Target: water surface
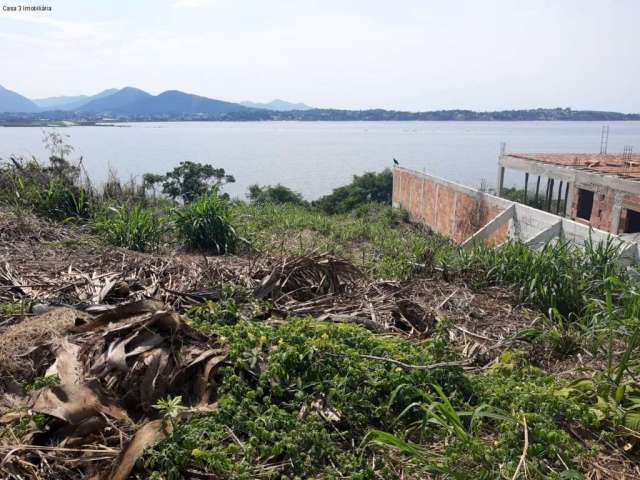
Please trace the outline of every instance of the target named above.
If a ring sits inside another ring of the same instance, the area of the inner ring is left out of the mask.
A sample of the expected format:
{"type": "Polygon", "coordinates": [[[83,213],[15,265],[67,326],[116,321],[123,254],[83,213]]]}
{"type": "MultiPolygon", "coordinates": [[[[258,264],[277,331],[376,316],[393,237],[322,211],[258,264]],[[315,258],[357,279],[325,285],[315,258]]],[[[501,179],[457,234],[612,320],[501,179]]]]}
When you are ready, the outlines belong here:
{"type": "MultiPolygon", "coordinates": [[[[172,122],[168,123],[134,123],[116,127],[71,127],[59,129],[74,147],[74,158],[82,155],[84,164],[92,177],[98,182],[104,181],[110,168],[115,170],[120,177],[140,176],[146,172],[163,173],[185,160],[211,164],[224,168],[236,177],[237,183],[226,188],[234,196],[244,196],[248,185],[282,183],[302,193],[307,199],[314,199],[349,181],[352,175],[391,167],[394,156],[404,166],[477,187],[484,178],[491,187],[495,182],[497,157],[501,142],[506,142],[508,151],[551,152],[599,152],[602,122],[237,122],[172,122]]],[[[45,158],[41,129],[33,127],[0,127],[0,158],[15,154],[45,158]]],[[[609,152],[620,152],[625,145],[635,145],[634,151],[640,151],[640,122],[610,122],[609,152]]],[[[521,180],[520,176],[507,175],[507,185],[521,180]]]]}

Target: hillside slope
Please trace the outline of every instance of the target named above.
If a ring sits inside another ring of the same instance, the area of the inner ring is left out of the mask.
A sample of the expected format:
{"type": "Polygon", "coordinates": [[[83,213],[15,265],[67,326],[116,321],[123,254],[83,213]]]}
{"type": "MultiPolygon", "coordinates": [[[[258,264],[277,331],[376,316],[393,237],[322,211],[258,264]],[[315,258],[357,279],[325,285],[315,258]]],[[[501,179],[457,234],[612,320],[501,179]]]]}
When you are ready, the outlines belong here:
{"type": "Polygon", "coordinates": [[[56,110],[69,111],[79,108],[92,101],[112,95],[118,91],[118,89],[108,89],[93,95],[65,96],[60,96],[37,99],[33,99],[32,101],[41,108],[47,110],[56,110]]]}
{"type": "Polygon", "coordinates": [[[186,93],[175,90],[170,90],[162,93],[156,96],[149,96],[122,106],[116,110],[118,113],[134,115],[151,115],[166,114],[170,115],[191,114],[222,114],[232,112],[241,112],[249,109],[241,105],[237,104],[186,93]]]}
{"type": "Polygon", "coordinates": [[[93,100],[77,108],[77,111],[82,112],[107,113],[114,113],[119,111],[123,108],[133,103],[152,97],[152,95],[142,90],[132,87],[126,87],[112,94],[105,97],[93,100]]]}
{"type": "Polygon", "coordinates": [[[15,92],[5,88],[0,85],[0,113],[12,113],[16,112],[25,113],[37,112],[41,109],[33,102],[27,98],[15,92]]]}

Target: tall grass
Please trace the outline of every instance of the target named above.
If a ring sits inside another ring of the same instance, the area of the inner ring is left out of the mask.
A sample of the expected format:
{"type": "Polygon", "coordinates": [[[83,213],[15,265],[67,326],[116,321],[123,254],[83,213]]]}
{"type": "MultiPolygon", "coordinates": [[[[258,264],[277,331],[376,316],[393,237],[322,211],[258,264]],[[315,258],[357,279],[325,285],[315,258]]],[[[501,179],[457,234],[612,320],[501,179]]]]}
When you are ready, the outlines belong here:
{"type": "Polygon", "coordinates": [[[28,161],[13,159],[10,163],[0,165],[0,202],[10,205],[18,209],[29,209],[40,215],[56,220],[65,220],[71,218],[88,218],[90,213],[91,191],[81,184],[77,168],[58,159],[57,163],[47,166],[41,164],[34,159],[28,161]]]}
{"type": "Polygon", "coordinates": [[[142,252],[157,250],[167,230],[167,222],[165,217],[161,216],[155,211],[138,205],[132,206],[110,207],[100,210],[92,219],[92,223],[96,230],[108,242],[114,245],[142,252]]]}
{"type": "Polygon", "coordinates": [[[514,286],[519,293],[521,300],[546,312],[551,310],[569,319],[581,318],[593,305],[594,299],[604,299],[607,285],[611,278],[618,278],[622,283],[628,280],[627,275],[619,260],[619,252],[615,242],[612,240],[599,244],[589,241],[583,248],[567,241],[556,241],[547,243],[540,251],[533,250],[521,242],[510,242],[499,248],[491,248],[478,244],[460,254],[460,260],[465,267],[477,271],[485,272],[488,281],[514,286]]]}
{"type": "Polygon", "coordinates": [[[175,223],[177,234],[187,247],[214,252],[218,254],[233,253],[238,245],[239,238],[233,225],[233,220],[229,202],[214,192],[175,210],[175,223]]]}

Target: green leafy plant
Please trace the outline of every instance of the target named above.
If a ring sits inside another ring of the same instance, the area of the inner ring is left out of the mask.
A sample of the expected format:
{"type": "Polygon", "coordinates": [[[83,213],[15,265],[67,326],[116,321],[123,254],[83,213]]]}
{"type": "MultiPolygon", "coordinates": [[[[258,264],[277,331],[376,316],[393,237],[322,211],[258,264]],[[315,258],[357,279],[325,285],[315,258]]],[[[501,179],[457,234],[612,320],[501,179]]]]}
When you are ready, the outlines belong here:
{"type": "Polygon", "coordinates": [[[589,378],[575,380],[568,385],[556,390],[556,395],[565,398],[573,398],[589,405],[590,411],[601,421],[610,423],[615,427],[625,427],[636,434],[640,434],[640,385],[633,382],[621,383],[616,386],[606,381],[589,378]]]}
{"type": "Polygon", "coordinates": [[[159,411],[162,416],[165,423],[171,425],[172,429],[175,429],[177,425],[177,420],[180,414],[186,410],[187,408],[182,405],[182,396],[176,396],[174,397],[168,396],[165,398],[157,401],[153,408],[159,411]]]}
{"type": "Polygon", "coordinates": [[[154,177],[146,177],[147,183],[152,180],[154,184],[162,181],[163,192],[172,199],[181,198],[185,203],[189,203],[202,196],[206,195],[219,191],[222,186],[227,183],[232,183],[236,181],[232,175],[226,174],[224,168],[216,168],[208,164],[203,164],[187,161],[183,161],[171,171],[166,173],[162,178],[154,177]]]}
{"type": "Polygon", "coordinates": [[[92,223],[97,232],[108,242],[114,245],[142,252],[156,250],[160,245],[168,227],[166,220],[155,211],[138,205],[133,206],[107,207],[93,216],[92,223]]]}
{"type": "Polygon", "coordinates": [[[269,203],[278,204],[291,204],[303,206],[307,205],[301,194],[290,189],[282,185],[278,184],[274,186],[260,186],[256,184],[249,187],[247,197],[251,202],[261,204],[269,203]]]}
{"type": "Polygon", "coordinates": [[[370,172],[354,176],[351,184],[334,189],[332,193],[320,198],[312,204],[324,212],[331,214],[348,212],[364,204],[371,202],[377,202],[385,204],[390,204],[392,195],[393,183],[393,176],[391,170],[387,169],[380,173],[370,172]]]}
{"type": "Polygon", "coordinates": [[[236,292],[235,286],[228,284],[224,284],[221,290],[221,298],[217,301],[208,300],[191,308],[188,313],[195,327],[204,331],[210,331],[212,325],[218,324],[225,325],[233,325],[241,318],[241,314],[239,306],[234,296],[236,292]]]}
{"type": "Polygon", "coordinates": [[[179,238],[189,247],[213,252],[217,254],[232,253],[240,240],[233,225],[233,219],[228,201],[217,194],[217,192],[213,192],[175,210],[174,219],[179,238]]]}
{"type": "Polygon", "coordinates": [[[30,384],[26,386],[26,390],[29,391],[37,390],[42,388],[46,388],[55,386],[60,385],[61,381],[60,377],[57,375],[48,375],[34,378],[30,384]]]}

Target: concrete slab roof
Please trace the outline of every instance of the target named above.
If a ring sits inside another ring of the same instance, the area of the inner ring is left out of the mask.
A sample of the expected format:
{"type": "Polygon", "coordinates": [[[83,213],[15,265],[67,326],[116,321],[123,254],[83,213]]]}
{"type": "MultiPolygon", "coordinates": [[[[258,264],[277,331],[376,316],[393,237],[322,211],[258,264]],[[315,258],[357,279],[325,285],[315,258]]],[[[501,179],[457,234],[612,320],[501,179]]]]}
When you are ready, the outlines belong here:
{"type": "Polygon", "coordinates": [[[640,179],[640,154],[624,154],[620,153],[614,154],[570,153],[508,153],[509,156],[527,160],[545,163],[603,174],[615,175],[622,178],[633,179],[640,179]]]}

